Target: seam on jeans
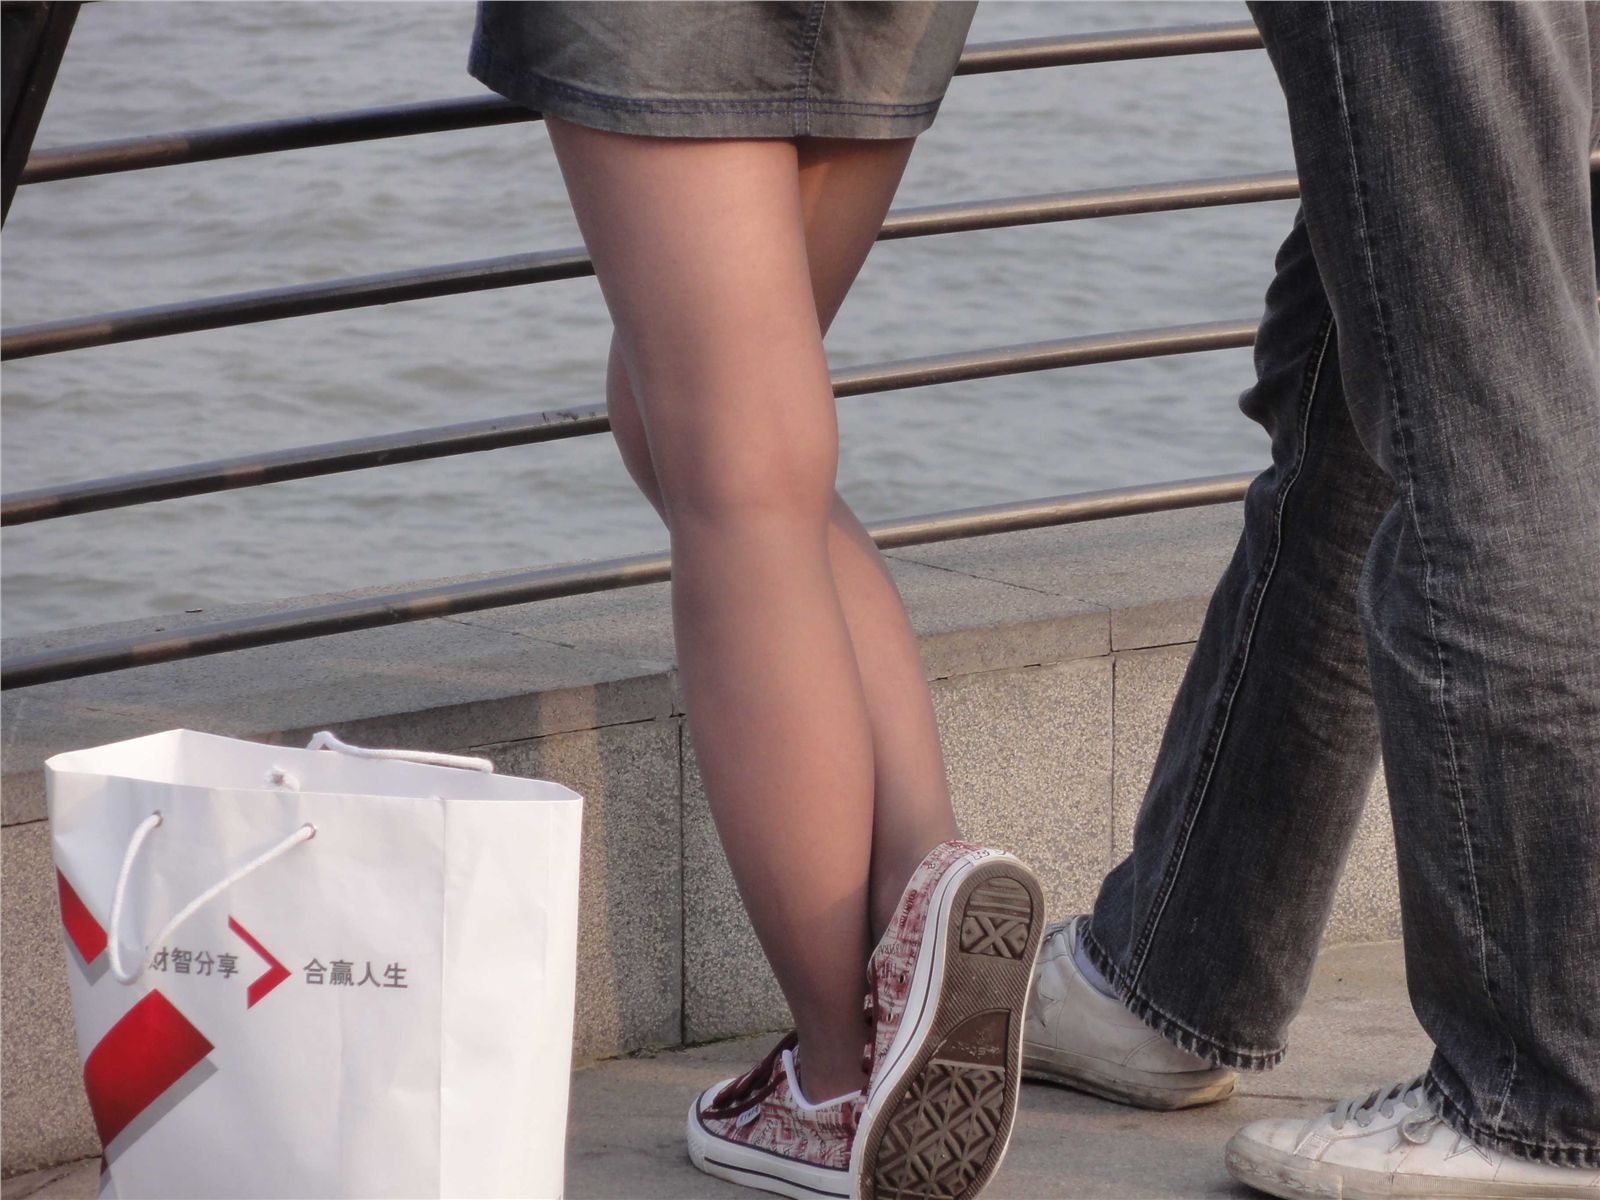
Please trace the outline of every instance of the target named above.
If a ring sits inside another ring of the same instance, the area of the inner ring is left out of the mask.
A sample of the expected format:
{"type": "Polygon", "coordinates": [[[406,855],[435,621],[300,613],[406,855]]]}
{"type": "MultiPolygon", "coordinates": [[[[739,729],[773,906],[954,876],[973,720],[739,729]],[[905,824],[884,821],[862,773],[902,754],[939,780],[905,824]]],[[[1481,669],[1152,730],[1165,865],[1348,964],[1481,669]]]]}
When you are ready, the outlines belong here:
{"type": "Polygon", "coordinates": [[[1081,930],[1081,941],[1091,961],[1116,991],[1120,1002],[1136,1017],[1168,1041],[1187,1051],[1220,1065],[1239,1070],[1265,1071],[1277,1066],[1286,1055],[1286,1045],[1263,1051],[1235,1046],[1198,1031],[1181,1019],[1168,1012],[1131,984],[1094,937],[1091,918],[1081,930]]]}
{"type": "Polygon", "coordinates": [[[1506,1035],[1505,1021],[1493,992],[1488,972],[1484,907],[1478,881],[1470,827],[1460,775],[1455,732],[1452,728],[1448,663],[1439,634],[1433,596],[1434,567],[1416,507],[1413,466],[1405,433],[1400,381],[1394,365],[1396,354],[1372,255],[1370,227],[1344,71],[1339,28],[1332,0],[1323,0],[1333,60],[1336,93],[1357,219],[1356,235],[1361,248],[1366,283],[1377,326],[1393,424],[1391,440],[1404,479],[1399,490],[1423,563],[1423,602],[1439,678],[1438,720],[1444,735],[1449,767],[1449,780],[1459,822],[1473,907],[1480,986],[1501,1031],[1503,1043],[1510,1047],[1511,1059],[1494,1118],[1497,1123],[1502,1119],[1516,1072],[1516,1040],[1506,1035]]]}
{"type": "Polygon", "coordinates": [[[1449,1095],[1431,1069],[1424,1078],[1424,1094],[1439,1110],[1448,1126],[1477,1144],[1525,1158],[1560,1166],[1587,1167],[1600,1166],[1600,1148],[1578,1143],[1549,1143],[1510,1135],[1497,1128],[1493,1129],[1480,1125],[1469,1117],[1464,1108],[1449,1095]]]}
{"type": "Polygon", "coordinates": [[[808,43],[803,66],[796,79],[794,100],[797,114],[805,114],[801,128],[794,129],[797,135],[809,134],[810,124],[808,105],[810,88],[813,76],[815,59],[820,41],[821,26],[825,12],[826,0],[818,0],[811,5],[807,15],[805,34],[808,43]]]}
{"type": "Polygon", "coordinates": [[[1297,453],[1278,489],[1268,557],[1250,598],[1250,616],[1224,684],[1226,698],[1204,751],[1202,769],[1191,792],[1177,844],[1168,861],[1155,906],[1130,954],[1129,985],[1136,992],[1156,931],[1183,864],[1194,822],[1209,795],[1222,742],[1230,724],[1233,707],[1248,664],[1259,616],[1281,552],[1283,515],[1289,496],[1303,468],[1306,454],[1306,434],[1334,324],[1331,311],[1327,312],[1315,335],[1307,357],[1305,381],[1300,398],[1297,453]]]}

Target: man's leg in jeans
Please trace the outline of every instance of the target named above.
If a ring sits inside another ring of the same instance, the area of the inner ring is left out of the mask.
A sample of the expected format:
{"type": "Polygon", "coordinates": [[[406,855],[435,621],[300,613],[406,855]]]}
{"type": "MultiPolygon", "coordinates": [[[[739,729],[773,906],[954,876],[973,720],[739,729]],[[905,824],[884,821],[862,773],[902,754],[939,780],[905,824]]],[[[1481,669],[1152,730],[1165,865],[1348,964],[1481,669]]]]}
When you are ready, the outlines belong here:
{"type": "Polygon", "coordinates": [[[1243,535],[1212,600],[1172,711],[1127,859],[1107,877],[1090,921],[1072,920],[1049,931],[1041,955],[1025,1035],[1025,1065],[1031,1076],[1146,1108],[1178,1108],[1217,1101],[1233,1091],[1233,1068],[1269,1068],[1283,1056],[1286,1027],[1302,1002],[1331,902],[1373,776],[1378,740],[1355,596],[1368,546],[1394,495],[1392,484],[1360,446],[1342,392],[1337,336],[1304,224],[1299,219],[1280,251],[1255,349],[1257,381],[1240,403],[1272,436],[1272,467],[1254,481],[1246,497],[1243,535]]]}
{"type": "Polygon", "coordinates": [[[1246,500],[1244,534],[1213,598],[1172,711],[1129,855],[1106,879],[1084,941],[1090,959],[1134,1012],[1172,1041],[1215,1062],[1242,1068],[1272,1067],[1283,1055],[1285,1029],[1302,1001],[1332,897],[1377,763],[1377,736],[1355,596],[1367,547],[1393,496],[1392,486],[1359,445],[1345,405],[1333,322],[1303,225],[1298,221],[1281,250],[1256,348],[1257,382],[1240,404],[1273,435],[1273,466],[1253,483],[1246,500]]]}
{"type": "Polygon", "coordinates": [[[1437,1047],[1426,1090],[1449,1124],[1485,1147],[1547,1162],[1600,1166],[1600,343],[1590,199],[1600,9],[1573,4],[1263,4],[1255,13],[1287,96],[1308,231],[1337,322],[1347,402],[1362,443],[1395,484],[1400,500],[1379,525],[1359,590],[1399,850],[1408,979],[1417,1016],[1437,1047]]]}
{"type": "MultiPolygon", "coordinates": [[[[1593,108],[1590,20],[1580,6],[1266,5],[1257,15],[1288,95],[1309,231],[1335,317],[1351,429],[1399,496],[1378,525],[1359,585],[1400,849],[1409,981],[1420,1020],[1439,1046],[1429,1084],[1450,1123],[1484,1145],[1551,1162],[1594,1163],[1600,1095],[1595,996],[1600,995],[1600,829],[1600,394],[1587,164],[1593,108]]],[[[1338,747],[1303,746],[1271,774],[1255,772],[1255,745],[1343,710],[1301,645],[1331,606],[1346,611],[1350,593],[1303,610],[1299,631],[1269,619],[1293,620],[1280,568],[1245,570],[1237,559],[1214,606],[1176,709],[1129,860],[1109,877],[1094,914],[1090,955],[1135,1010],[1172,1039],[1239,1065],[1270,1065],[1298,996],[1352,815],[1353,795],[1338,747]],[[1312,668],[1313,691],[1288,695],[1285,717],[1257,701],[1289,666],[1312,668]],[[1259,823],[1275,798],[1293,811],[1259,823]],[[1260,605],[1242,604],[1243,587],[1260,587],[1260,605]]],[[[1240,557],[1275,534],[1286,551],[1339,515],[1296,506],[1292,487],[1273,525],[1267,505],[1250,505],[1240,557]]],[[[1420,1116],[1421,1089],[1331,1119],[1315,1140],[1324,1147],[1398,1113],[1420,1116]]],[[[1387,1130],[1389,1156],[1430,1142],[1424,1123],[1387,1130]]],[[[1447,1147],[1439,1169],[1504,1172],[1447,1147]]]]}

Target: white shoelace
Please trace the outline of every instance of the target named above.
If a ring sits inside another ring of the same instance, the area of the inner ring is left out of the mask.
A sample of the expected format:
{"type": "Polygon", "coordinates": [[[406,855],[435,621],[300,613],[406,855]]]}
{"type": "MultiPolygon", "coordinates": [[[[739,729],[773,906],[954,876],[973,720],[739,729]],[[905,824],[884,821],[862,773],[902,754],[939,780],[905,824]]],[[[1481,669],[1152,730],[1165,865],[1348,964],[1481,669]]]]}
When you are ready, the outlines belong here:
{"type": "Polygon", "coordinates": [[[1408,1141],[1423,1142],[1440,1118],[1427,1109],[1423,1088],[1425,1076],[1419,1076],[1411,1080],[1398,1083],[1386,1089],[1377,1089],[1361,1101],[1351,1099],[1340,1102],[1332,1111],[1332,1127],[1335,1131],[1342,1130],[1347,1121],[1353,1119],[1360,1128],[1368,1128],[1376,1116],[1393,1117],[1398,1103],[1421,1110],[1402,1122],[1401,1131],[1408,1141]]]}

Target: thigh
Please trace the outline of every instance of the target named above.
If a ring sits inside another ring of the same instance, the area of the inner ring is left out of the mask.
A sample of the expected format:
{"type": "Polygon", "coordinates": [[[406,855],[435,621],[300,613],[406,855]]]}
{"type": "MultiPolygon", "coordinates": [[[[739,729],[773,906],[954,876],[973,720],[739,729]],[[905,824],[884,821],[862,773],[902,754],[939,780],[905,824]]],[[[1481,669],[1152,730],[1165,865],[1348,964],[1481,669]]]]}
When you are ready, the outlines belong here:
{"type": "MultiPolygon", "coordinates": [[[[798,149],[798,179],[805,246],[814,306],[821,331],[827,332],[876,239],[912,149],[914,139],[866,140],[807,139],[798,149]]],[[[608,359],[607,400],[613,430],[628,469],[654,507],[665,512],[647,444],[642,414],[627,379],[620,344],[614,344],[608,359]]]]}
{"type": "Polygon", "coordinates": [[[830,327],[873,246],[915,144],[913,138],[881,141],[808,139],[799,146],[799,178],[807,254],[819,324],[824,332],[830,327]]]}
{"type": "Polygon", "coordinates": [[[783,140],[656,139],[618,135],[552,120],[550,134],[616,330],[630,383],[640,404],[652,456],[670,510],[675,490],[706,483],[709,464],[721,478],[787,461],[826,459],[834,453],[836,428],[806,249],[796,146],[783,140]]]}

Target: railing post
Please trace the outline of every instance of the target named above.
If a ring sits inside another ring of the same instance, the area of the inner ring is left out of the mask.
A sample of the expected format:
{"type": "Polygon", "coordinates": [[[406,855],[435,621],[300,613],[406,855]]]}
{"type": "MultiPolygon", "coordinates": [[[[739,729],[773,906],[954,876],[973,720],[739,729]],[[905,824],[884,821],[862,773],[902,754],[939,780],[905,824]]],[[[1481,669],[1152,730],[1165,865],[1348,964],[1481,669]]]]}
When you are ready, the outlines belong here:
{"type": "Polygon", "coordinates": [[[81,3],[46,0],[6,0],[0,7],[0,25],[4,31],[0,44],[0,89],[3,93],[3,181],[3,204],[0,208],[0,225],[6,220],[81,3]]]}

